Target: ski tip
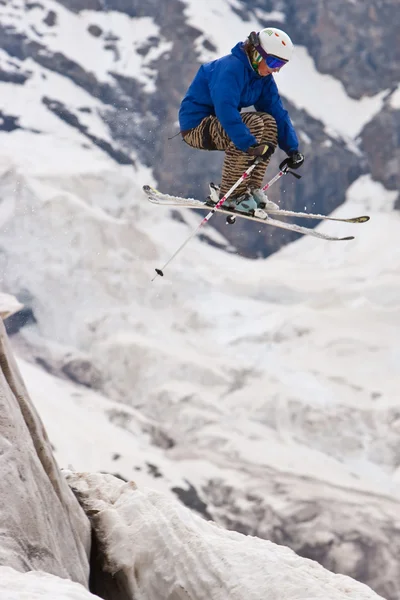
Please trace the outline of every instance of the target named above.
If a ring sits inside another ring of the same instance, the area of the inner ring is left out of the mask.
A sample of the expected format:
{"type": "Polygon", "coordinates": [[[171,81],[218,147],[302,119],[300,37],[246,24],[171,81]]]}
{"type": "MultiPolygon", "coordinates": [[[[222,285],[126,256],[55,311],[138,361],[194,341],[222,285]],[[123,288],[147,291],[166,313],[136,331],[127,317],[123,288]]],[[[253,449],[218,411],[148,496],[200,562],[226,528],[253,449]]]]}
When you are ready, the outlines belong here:
{"type": "Polygon", "coordinates": [[[346,236],[348,237],[339,238],[340,241],[348,241],[353,240],[356,238],[353,236],[346,236]]]}
{"type": "Polygon", "coordinates": [[[346,219],[347,222],[352,223],[364,223],[369,221],[370,219],[370,217],[366,215],[362,216],[346,219]]]}

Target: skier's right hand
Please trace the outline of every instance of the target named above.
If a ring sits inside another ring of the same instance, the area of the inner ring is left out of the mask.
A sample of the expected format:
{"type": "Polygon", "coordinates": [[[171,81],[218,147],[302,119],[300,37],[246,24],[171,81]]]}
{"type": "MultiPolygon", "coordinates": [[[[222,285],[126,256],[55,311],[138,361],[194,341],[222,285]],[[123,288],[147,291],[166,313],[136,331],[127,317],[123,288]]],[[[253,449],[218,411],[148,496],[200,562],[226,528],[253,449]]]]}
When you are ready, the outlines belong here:
{"type": "Polygon", "coordinates": [[[304,156],[301,152],[297,151],[294,151],[290,153],[287,163],[287,166],[292,169],[296,169],[300,167],[304,162],[304,156]]]}
{"type": "Polygon", "coordinates": [[[252,146],[247,150],[247,154],[253,157],[260,157],[265,160],[270,158],[275,150],[275,146],[273,144],[264,143],[260,144],[256,144],[252,146]]]}

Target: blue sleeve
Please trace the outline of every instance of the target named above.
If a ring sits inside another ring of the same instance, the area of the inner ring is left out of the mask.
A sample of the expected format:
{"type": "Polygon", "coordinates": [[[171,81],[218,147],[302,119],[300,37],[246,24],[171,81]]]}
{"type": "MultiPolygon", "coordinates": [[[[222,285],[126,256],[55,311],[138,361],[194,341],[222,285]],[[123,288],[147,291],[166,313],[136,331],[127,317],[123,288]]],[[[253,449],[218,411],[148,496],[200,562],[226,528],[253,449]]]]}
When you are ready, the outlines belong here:
{"type": "Polygon", "coordinates": [[[244,123],[239,108],[243,76],[238,71],[237,66],[226,65],[215,70],[210,82],[210,90],[211,98],[213,102],[216,116],[229,137],[236,147],[245,152],[251,146],[257,143],[257,139],[251,133],[248,127],[244,123]]]}
{"type": "Polygon", "coordinates": [[[267,79],[262,97],[255,105],[256,110],[268,113],[275,118],[278,130],[278,146],[285,152],[298,151],[299,143],[297,135],[287,111],[283,106],[276,84],[271,74],[267,79]]]}

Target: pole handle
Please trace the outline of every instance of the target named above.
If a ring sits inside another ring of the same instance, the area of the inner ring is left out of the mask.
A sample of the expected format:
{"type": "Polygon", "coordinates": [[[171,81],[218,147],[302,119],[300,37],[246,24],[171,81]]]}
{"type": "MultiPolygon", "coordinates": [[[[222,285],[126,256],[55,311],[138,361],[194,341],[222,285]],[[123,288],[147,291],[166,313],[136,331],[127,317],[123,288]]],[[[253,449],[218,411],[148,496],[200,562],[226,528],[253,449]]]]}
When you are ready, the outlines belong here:
{"type": "Polygon", "coordinates": [[[288,166],[289,158],[286,158],[280,163],[279,168],[281,170],[286,174],[290,174],[294,176],[295,178],[300,179],[302,178],[302,176],[290,170],[288,166]]]}

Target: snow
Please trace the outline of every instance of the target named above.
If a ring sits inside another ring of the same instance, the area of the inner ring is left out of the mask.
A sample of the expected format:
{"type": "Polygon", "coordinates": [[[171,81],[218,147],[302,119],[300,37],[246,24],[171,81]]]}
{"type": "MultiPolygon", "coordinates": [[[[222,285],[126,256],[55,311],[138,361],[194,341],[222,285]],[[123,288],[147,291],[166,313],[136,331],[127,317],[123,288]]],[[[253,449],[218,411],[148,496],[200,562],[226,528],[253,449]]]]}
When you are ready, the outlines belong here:
{"type": "Polygon", "coordinates": [[[159,27],[150,17],[138,17],[132,18],[120,12],[110,11],[104,12],[85,10],[79,13],[87,27],[94,24],[106,31],[107,35],[115,36],[119,39],[116,43],[117,55],[113,62],[107,61],[108,70],[124,76],[132,76],[142,83],[146,92],[156,92],[155,83],[157,72],[151,65],[161,57],[172,50],[173,42],[166,42],[159,27]],[[144,58],[136,51],[149,43],[149,49],[144,58]]]}
{"type": "Polygon", "coordinates": [[[155,491],[137,488],[133,483],[124,484],[111,476],[71,473],[66,478],[72,488],[78,492],[81,503],[88,515],[96,515],[92,522],[100,541],[105,550],[106,569],[111,573],[122,574],[134,598],[158,600],[175,597],[201,598],[215,600],[233,599],[269,600],[371,600],[381,598],[366,586],[347,577],[331,573],[315,562],[300,557],[287,548],[261,539],[226,530],[202,519],[187,508],[155,491]]]}
{"type": "MultiPolygon", "coordinates": [[[[274,76],[282,96],[299,109],[304,109],[309,115],[323,123],[327,134],[333,137],[340,137],[349,142],[357,138],[366,124],[381,110],[389,90],[384,90],[372,97],[363,97],[358,100],[349,97],[342,83],[330,75],[319,73],[312,58],[305,47],[296,45],[296,40],[293,40],[295,47],[293,58],[287,66],[274,76]],[[334,107],[330,100],[335,97],[334,107]]],[[[191,25],[205,32],[204,36],[216,47],[216,52],[210,52],[202,47],[203,36],[196,41],[200,61],[208,61],[229,53],[231,49],[237,41],[244,40],[251,30],[260,30],[260,20],[268,17],[255,10],[256,18],[250,12],[245,25],[237,13],[233,13],[232,7],[242,8],[239,2],[227,2],[227,0],[206,0],[201,4],[194,0],[185,0],[186,7],[185,12],[191,25]],[[229,21],[229,28],[225,25],[229,21]]],[[[270,19],[277,17],[283,21],[283,14],[273,12],[270,19]]]]}
{"type": "MultiPolygon", "coordinates": [[[[354,231],[357,240],[345,245],[302,239],[266,260],[250,261],[212,248],[195,237],[169,267],[166,277],[150,283],[156,266],[162,265],[202,217],[180,210],[189,225],[168,218],[169,210],[147,204],[137,185],[147,174],[117,167],[100,170],[92,155],[92,161],[79,166],[77,175],[58,173],[36,175],[34,164],[23,181],[18,207],[18,232],[25,231],[22,242],[13,232],[13,211],[9,203],[4,238],[12,268],[5,276],[15,290],[21,281],[37,299],[34,311],[40,323],[40,334],[89,352],[102,374],[104,393],[132,408],[139,408],[150,418],[160,422],[172,436],[194,444],[200,457],[212,461],[225,460],[248,466],[251,456],[259,456],[263,466],[376,493],[398,494],[391,443],[393,433],[386,429],[385,411],[396,405],[399,381],[396,366],[399,332],[394,316],[400,294],[394,274],[400,257],[386,239],[397,239],[399,224],[398,215],[387,212],[396,197],[365,175],[350,188],[348,200],[337,212],[344,217],[371,211],[371,222],[363,225],[327,223],[318,226],[325,231],[354,231]],[[359,434],[370,441],[353,446],[345,441],[364,411],[373,415],[374,426],[359,434]],[[311,412],[325,434],[311,435],[301,416],[311,412]],[[337,419],[341,443],[335,443],[323,422],[337,419]],[[126,216],[114,217],[99,207],[116,210],[116,197],[126,216]],[[74,245],[68,231],[74,221],[74,245]],[[377,391],[382,396],[378,404],[372,398],[377,391]],[[33,264],[47,265],[39,273],[33,264]],[[375,348],[373,364],[369,348],[375,348]],[[135,213],[134,224],[127,216],[135,213]],[[374,473],[370,478],[366,463],[374,473]]],[[[113,441],[96,456],[85,445],[86,436],[73,426],[80,419],[71,401],[63,401],[53,414],[40,393],[48,387],[23,366],[55,445],[61,462],[80,470],[113,469],[113,453],[128,457],[129,437],[116,449],[113,441]],[[72,412],[64,417],[66,440],[58,443],[57,414],[66,405],[72,412]],[[78,438],[75,450],[68,449],[68,431],[78,438]]],[[[122,476],[131,477],[136,463],[124,458],[117,467],[122,476]]],[[[98,426],[102,439],[114,439],[115,433],[106,434],[107,420],[100,409],[98,426]]],[[[14,179],[10,178],[5,196],[11,200],[14,179]]],[[[36,328],[27,329],[24,335],[31,340],[36,328]]],[[[162,457],[150,454],[151,461],[160,463],[162,457]]],[[[162,467],[174,479],[174,468],[162,467]]],[[[86,419],[95,423],[92,412],[86,419]]],[[[97,403],[93,395],[89,405],[97,403]]]]}
{"type": "Polygon", "coordinates": [[[286,19],[285,15],[282,11],[276,10],[269,12],[259,8],[255,8],[254,11],[257,17],[261,21],[268,22],[268,21],[272,22],[284,23],[286,19]]]}
{"type": "Polygon", "coordinates": [[[148,17],[132,18],[119,12],[109,11],[102,13],[87,10],[77,14],[70,11],[54,0],[42,0],[41,3],[35,3],[27,12],[24,0],[14,0],[11,5],[0,6],[0,18],[3,25],[13,27],[39,44],[43,44],[53,53],[59,52],[82,67],[89,73],[93,73],[99,81],[113,83],[112,72],[135,78],[143,84],[145,92],[155,92],[154,81],[157,73],[149,64],[171,49],[171,44],[164,40],[157,25],[148,17]],[[159,42],[144,58],[135,50],[148,41],[150,37],[158,38],[159,42]],[[96,37],[87,32],[89,25],[97,25],[104,29],[104,35],[96,37]],[[44,19],[50,9],[56,13],[56,23],[52,26],[47,25],[44,19]]]}
{"type": "MultiPolygon", "coordinates": [[[[26,12],[23,0],[15,0],[12,5],[0,6],[0,18],[3,24],[13,27],[34,41],[45,45],[53,53],[60,52],[90,73],[94,74],[100,82],[114,84],[112,73],[132,77],[142,84],[144,91],[151,93],[156,91],[155,84],[157,73],[155,66],[158,58],[172,50],[172,44],[163,39],[160,29],[149,17],[131,17],[116,11],[105,12],[85,10],[76,15],[54,0],[46,0],[35,4],[26,12]],[[48,26],[43,19],[50,9],[56,13],[56,25],[48,26]],[[98,26],[101,31],[99,37],[89,34],[89,26],[98,26]],[[147,54],[137,51],[148,45],[147,54]],[[75,43],[69,43],[73,35],[75,43]]],[[[282,95],[298,108],[303,109],[316,119],[322,121],[328,136],[344,138],[355,152],[358,148],[352,143],[360,134],[364,126],[380,111],[389,92],[385,89],[372,97],[366,97],[356,100],[349,97],[342,83],[330,76],[319,73],[306,48],[296,45],[293,60],[275,76],[282,95]],[[335,96],[335,111],[328,100],[335,96]]],[[[109,141],[108,131],[100,117],[101,103],[71,83],[28,60],[14,62],[23,72],[32,71],[31,79],[23,86],[0,84],[0,106],[23,118],[23,125],[27,127],[49,129],[77,138],[82,136],[49,112],[41,102],[44,95],[66,102],[82,123],[88,126],[90,133],[109,141]],[[91,113],[77,112],[82,107],[90,108],[91,113]],[[30,114],[22,108],[31,105],[30,114]]],[[[259,9],[250,14],[244,30],[243,21],[232,9],[243,9],[238,0],[206,0],[201,4],[193,0],[185,0],[185,13],[188,23],[202,32],[195,42],[200,61],[211,60],[230,51],[235,42],[244,39],[250,30],[257,30],[268,18],[282,23],[285,17],[281,11],[266,12],[259,9]],[[212,43],[216,50],[212,52],[203,46],[205,39],[212,43]]],[[[9,59],[2,53],[0,58],[8,70],[12,66],[9,59]]],[[[397,106],[396,93],[391,96],[391,106],[397,106]]]]}
{"type": "Polygon", "coordinates": [[[98,596],[93,595],[80,584],[40,571],[31,571],[26,573],[22,573],[9,567],[0,566],[0,600],[95,600],[98,596]]]}
{"type": "MultiPolygon", "coordinates": [[[[99,116],[99,112],[103,104],[81,88],[75,85],[71,80],[39,66],[32,59],[27,59],[20,64],[32,75],[23,86],[16,84],[0,82],[0,107],[7,115],[19,116],[19,125],[24,128],[45,133],[56,134],[60,139],[66,138],[77,143],[82,144],[84,140],[81,133],[73,128],[51,112],[43,103],[42,98],[47,97],[52,100],[59,100],[72,112],[76,112],[80,122],[88,128],[88,133],[106,140],[111,141],[108,129],[99,116]],[[79,112],[80,108],[89,109],[90,112],[79,112]]],[[[92,147],[92,142],[87,138],[87,145],[92,147]]]]}
{"type": "Polygon", "coordinates": [[[23,308],[23,304],[17,301],[15,297],[9,294],[0,293],[0,315],[3,320],[15,313],[19,311],[23,308]]]}
{"type": "Polygon", "coordinates": [[[203,0],[202,5],[196,0],[184,0],[185,7],[184,12],[189,25],[205,33],[195,40],[195,47],[198,53],[200,63],[212,60],[223,55],[228,54],[237,41],[244,40],[251,30],[259,30],[259,21],[253,17],[251,13],[248,14],[248,20],[244,25],[241,17],[231,9],[234,7],[243,10],[241,3],[237,0],[230,2],[226,0],[203,0]],[[210,42],[217,49],[211,52],[202,46],[203,40],[210,42]]]}
{"type": "Polygon", "coordinates": [[[133,479],[141,485],[149,486],[168,494],[173,485],[186,486],[179,472],[165,457],[163,451],[153,445],[150,432],[158,426],[133,409],[110,400],[100,394],[68,381],[64,381],[45,372],[38,367],[20,359],[18,365],[31,397],[40,414],[53,445],[57,463],[61,468],[73,470],[77,468],[90,472],[99,472],[120,473],[125,479],[133,479]],[[150,464],[155,465],[162,476],[156,478],[151,473],[150,464]]]}
{"type": "MultiPolygon", "coordinates": [[[[395,203],[398,197],[398,191],[387,190],[380,182],[373,180],[371,175],[367,174],[360,177],[349,186],[347,193],[347,204],[352,208],[353,204],[357,206],[363,207],[366,212],[370,211],[382,213],[393,213],[395,203]]],[[[395,220],[398,214],[395,211],[394,218],[395,220]]],[[[340,207],[337,212],[343,212],[340,207]]]]}
{"type": "Polygon", "coordinates": [[[280,92],[298,108],[303,109],[316,119],[322,121],[328,134],[335,137],[339,136],[345,140],[357,138],[364,126],[378,114],[383,106],[388,90],[384,90],[371,97],[363,97],[358,100],[350,98],[347,94],[343,84],[330,75],[322,74],[317,71],[313,60],[305,47],[295,46],[293,57],[289,64],[275,76],[280,92]],[[335,98],[334,104],[329,100],[335,98]]]}
{"type": "Polygon", "coordinates": [[[400,85],[398,85],[396,89],[390,97],[390,105],[392,109],[396,110],[400,110],[400,85]]]}

